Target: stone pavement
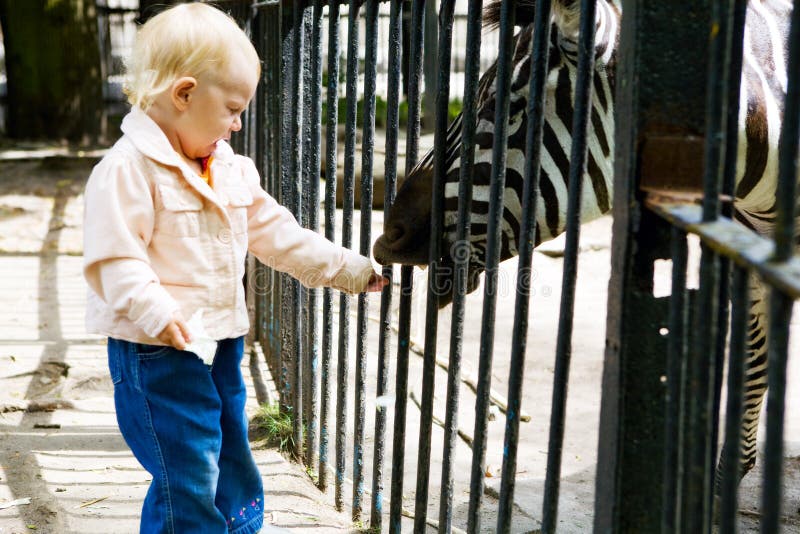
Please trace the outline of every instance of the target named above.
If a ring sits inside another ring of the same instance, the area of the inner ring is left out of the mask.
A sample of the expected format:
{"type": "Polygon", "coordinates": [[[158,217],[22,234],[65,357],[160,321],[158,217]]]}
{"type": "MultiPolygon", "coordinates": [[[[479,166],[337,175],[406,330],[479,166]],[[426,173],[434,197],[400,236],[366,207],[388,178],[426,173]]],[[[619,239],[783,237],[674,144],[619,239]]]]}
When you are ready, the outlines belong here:
{"type": "MultiPolygon", "coordinates": [[[[138,533],[139,511],[150,477],[133,458],[117,429],[113,405],[113,390],[106,368],[105,339],[84,333],[85,286],[81,272],[80,242],[81,196],[87,163],[55,162],[58,171],[37,179],[45,164],[31,161],[0,167],[0,363],[0,533],[138,533]]],[[[354,530],[348,515],[334,511],[330,497],[319,492],[301,466],[290,462],[274,449],[254,450],[266,486],[266,521],[291,532],[346,532],[354,530]]],[[[250,386],[248,411],[257,407],[254,389],[250,386]]],[[[268,381],[263,365],[254,371],[268,381]]],[[[251,385],[249,364],[242,367],[251,385]]]]}
{"type": "MultiPolygon", "coordinates": [[[[81,193],[87,173],[87,162],[68,158],[3,162],[0,154],[0,423],[0,534],[28,532],[69,533],[136,533],[139,509],[149,478],[130,455],[116,428],[102,340],[83,333],[84,286],[81,274],[81,193]]],[[[594,483],[609,260],[610,218],[583,226],[582,231],[573,348],[559,511],[559,533],[576,534],[590,531],[593,517],[594,483]]],[[[562,266],[558,240],[540,249],[551,248],[550,255],[536,253],[533,286],[536,293],[529,333],[523,404],[532,419],[521,427],[513,533],[530,533],[539,526],[547,447],[547,436],[562,266]]],[[[294,532],[338,532],[355,530],[348,515],[333,510],[332,489],[326,496],[316,491],[304,469],[271,450],[256,450],[255,454],[263,472],[271,523],[294,532]]],[[[509,332],[513,323],[515,260],[502,263],[492,387],[504,395],[509,374],[509,332]]],[[[786,444],[787,477],[783,527],[785,532],[800,532],[800,419],[787,417],[786,444]]],[[[494,530],[505,419],[500,414],[489,424],[483,533],[494,530]]],[[[413,341],[409,377],[412,393],[419,399],[422,359],[418,354],[424,334],[424,275],[415,271],[415,305],[412,322],[413,341]]],[[[471,450],[459,440],[456,457],[454,523],[460,529],[466,525],[471,450]]],[[[477,370],[482,289],[470,295],[464,342],[464,374],[477,370]]],[[[743,481],[740,532],[757,532],[760,477],[757,471],[743,481]]],[[[437,519],[443,431],[433,426],[428,518],[437,519]]],[[[374,415],[374,380],[368,380],[364,469],[366,485],[371,486],[374,415]]],[[[787,415],[800,408],[800,360],[790,360],[787,415]]],[[[459,426],[471,434],[474,420],[474,393],[464,386],[459,405],[459,426]]],[[[416,454],[406,454],[404,507],[414,511],[416,454]]],[[[419,434],[419,411],[412,401],[409,405],[405,451],[415,451],[419,434]]],[[[353,361],[351,356],[346,477],[352,477],[353,361]]],[[[437,367],[434,414],[443,421],[447,372],[437,367]]],[[[437,344],[440,358],[448,358],[450,310],[441,312],[437,344]]],[[[669,271],[656,271],[656,287],[661,295],[669,291],[669,271]]],[[[371,320],[368,347],[377,347],[377,329],[371,320]]],[[[800,354],[800,336],[792,336],[792,355],[800,354]]],[[[376,358],[368,358],[367,376],[375,376],[376,358]]],[[[383,212],[375,211],[372,228],[380,228],[383,212]]],[[[371,299],[370,316],[377,316],[378,301],[371,299]]],[[[793,316],[794,331],[800,323],[799,308],[793,316]]],[[[343,490],[347,502],[353,490],[348,483],[343,490]]],[[[384,468],[384,489],[388,491],[388,467],[384,468]]],[[[255,407],[255,391],[251,391],[251,409],[255,407]]],[[[404,530],[410,531],[410,520],[404,519],[404,530]]],[[[385,457],[391,458],[391,439],[385,457]]],[[[353,227],[360,228],[358,212],[353,227]]],[[[336,376],[335,361],[330,374],[336,376]]]]}

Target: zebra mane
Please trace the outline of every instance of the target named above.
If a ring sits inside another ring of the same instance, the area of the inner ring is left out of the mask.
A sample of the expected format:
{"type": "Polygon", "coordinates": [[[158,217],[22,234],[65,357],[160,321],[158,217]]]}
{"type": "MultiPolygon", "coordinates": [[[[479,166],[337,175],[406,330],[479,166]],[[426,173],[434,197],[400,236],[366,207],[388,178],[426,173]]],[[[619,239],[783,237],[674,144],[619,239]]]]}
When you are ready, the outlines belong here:
{"type": "MultiPolygon", "coordinates": [[[[515,26],[525,26],[534,22],[534,17],[536,0],[519,0],[516,5],[515,14],[515,26]]],[[[496,0],[488,3],[484,10],[483,19],[483,24],[485,28],[493,30],[499,28],[500,18],[500,14],[502,1],[496,0]]]]}

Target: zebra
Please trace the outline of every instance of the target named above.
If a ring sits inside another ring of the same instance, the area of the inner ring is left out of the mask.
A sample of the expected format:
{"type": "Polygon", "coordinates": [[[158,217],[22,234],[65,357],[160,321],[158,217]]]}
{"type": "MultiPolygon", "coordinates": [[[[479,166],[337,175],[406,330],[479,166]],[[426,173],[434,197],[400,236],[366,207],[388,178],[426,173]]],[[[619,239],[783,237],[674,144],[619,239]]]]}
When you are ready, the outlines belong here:
{"type": "MultiPolygon", "coordinates": [[[[736,220],[762,235],[770,236],[775,220],[775,202],[778,168],[777,148],[786,90],[786,63],[791,3],[787,0],[750,0],[747,9],[740,97],[738,154],[734,204],[736,220]]],[[[578,0],[553,0],[547,82],[535,246],[559,236],[566,228],[566,205],[574,89],[577,72],[577,46],[579,11],[578,0]]],[[[611,211],[613,180],[615,75],[622,8],[619,0],[597,0],[595,51],[596,56],[588,140],[587,171],[584,175],[581,221],[587,222],[611,211]]],[[[517,3],[516,24],[523,27],[514,37],[506,178],[501,234],[501,261],[516,256],[521,226],[528,95],[535,0],[522,0],[517,3]]],[[[428,264],[433,166],[432,150],[417,163],[399,189],[394,203],[385,216],[384,231],[373,246],[374,257],[381,264],[424,265],[428,264]]],[[[467,290],[471,292],[478,286],[486,255],[489,194],[492,156],[496,63],[479,80],[470,244],[467,290]]],[[[767,347],[767,292],[756,276],[750,276],[751,302],[749,313],[744,412],[740,432],[740,480],[755,466],[758,423],[766,387],[767,347]]],[[[442,271],[453,272],[455,263],[452,255],[456,241],[462,117],[458,116],[448,128],[445,187],[442,271]]],[[[487,25],[498,25],[500,1],[489,3],[483,17],[487,25]]],[[[452,284],[441,284],[440,307],[452,302],[452,284]]],[[[722,465],[717,466],[717,488],[720,480],[722,465]]]]}

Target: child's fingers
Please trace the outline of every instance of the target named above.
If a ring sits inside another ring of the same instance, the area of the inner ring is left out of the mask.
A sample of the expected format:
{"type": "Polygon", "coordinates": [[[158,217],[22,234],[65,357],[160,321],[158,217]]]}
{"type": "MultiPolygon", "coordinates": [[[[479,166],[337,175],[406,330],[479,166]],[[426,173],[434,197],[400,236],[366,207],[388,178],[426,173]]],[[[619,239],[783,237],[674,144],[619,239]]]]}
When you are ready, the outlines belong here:
{"type": "Polygon", "coordinates": [[[186,341],[184,336],[179,326],[177,321],[173,321],[168,327],[168,334],[170,338],[170,344],[175,348],[179,350],[185,350],[186,346],[186,341]]]}
{"type": "Polygon", "coordinates": [[[379,291],[389,283],[389,279],[378,274],[374,273],[370,279],[367,286],[366,291],[369,292],[375,292],[379,291]]]}
{"type": "Polygon", "coordinates": [[[183,338],[188,344],[192,342],[191,335],[188,326],[182,319],[178,318],[174,322],[178,327],[183,338]]]}

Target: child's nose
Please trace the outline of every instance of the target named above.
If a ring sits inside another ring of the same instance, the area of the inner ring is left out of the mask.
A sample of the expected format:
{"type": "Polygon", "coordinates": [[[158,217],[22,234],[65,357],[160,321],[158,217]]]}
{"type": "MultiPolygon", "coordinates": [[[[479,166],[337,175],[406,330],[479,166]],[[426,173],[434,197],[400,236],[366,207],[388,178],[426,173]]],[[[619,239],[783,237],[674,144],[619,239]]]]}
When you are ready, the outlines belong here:
{"type": "Polygon", "coordinates": [[[234,119],[231,129],[233,131],[240,131],[242,127],[241,117],[238,114],[234,119]]]}

